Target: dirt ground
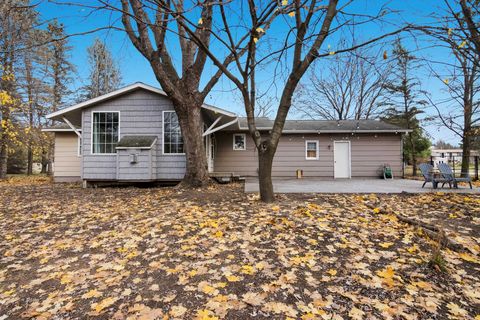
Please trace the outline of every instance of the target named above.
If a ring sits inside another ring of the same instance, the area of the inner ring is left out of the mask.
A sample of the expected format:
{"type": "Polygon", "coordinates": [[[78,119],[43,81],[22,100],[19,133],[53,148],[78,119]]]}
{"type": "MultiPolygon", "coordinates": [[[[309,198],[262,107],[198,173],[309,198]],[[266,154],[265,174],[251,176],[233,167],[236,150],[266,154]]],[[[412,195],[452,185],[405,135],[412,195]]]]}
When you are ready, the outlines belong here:
{"type": "Polygon", "coordinates": [[[34,318],[39,319],[76,319],[91,318],[114,319],[480,319],[480,196],[455,194],[387,195],[279,195],[276,204],[259,203],[257,195],[245,195],[240,184],[211,186],[206,190],[181,191],[174,188],[110,188],[82,189],[76,185],[53,185],[46,179],[35,180],[26,178],[0,183],[0,319],[34,318]],[[456,251],[448,249],[437,250],[438,241],[429,237],[422,229],[399,221],[397,214],[441,227],[449,237],[463,248],[456,251]]]}

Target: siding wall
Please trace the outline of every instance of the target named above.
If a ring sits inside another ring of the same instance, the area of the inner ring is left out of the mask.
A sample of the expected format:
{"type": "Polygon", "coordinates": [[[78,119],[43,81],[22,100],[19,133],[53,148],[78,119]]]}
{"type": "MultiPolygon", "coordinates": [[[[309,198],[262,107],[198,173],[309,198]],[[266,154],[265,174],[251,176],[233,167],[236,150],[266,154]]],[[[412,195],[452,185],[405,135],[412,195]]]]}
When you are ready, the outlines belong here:
{"type": "Polygon", "coordinates": [[[73,132],[55,132],[55,139],[54,162],[54,181],[63,182],[79,180],[81,175],[81,157],[78,156],[78,136],[73,132]]]}
{"type": "Polygon", "coordinates": [[[152,175],[152,163],[155,162],[151,152],[153,150],[139,149],[125,149],[121,150],[117,150],[117,180],[151,180],[157,177],[152,175]],[[131,154],[137,154],[137,163],[132,163],[130,162],[131,154]]]}
{"type": "Polygon", "coordinates": [[[86,109],[82,112],[83,146],[83,174],[82,178],[88,180],[115,180],[117,176],[116,167],[117,155],[96,155],[91,153],[92,111],[120,111],[120,137],[127,135],[154,135],[158,137],[156,146],[154,146],[156,155],[152,161],[153,172],[156,172],[156,179],[163,180],[177,180],[183,178],[185,171],[185,156],[181,155],[162,155],[162,111],[173,110],[173,106],[170,100],[159,95],[142,90],[138,90],[133,92],[86,109]]]}
{"type": "MultiPolygon", "coordinates": [[[[285,135],[280,139],[273,165],[273,177],[294,177],[297,169],[302,169],[305,177],[334,177],[334,162],[333,143],[337,140],[351,140],[351,167],[352,177],[375,177],[380,176],[383,164],[387,163],[391,165],[395,176],[401,176],[402,170],[401,134],[380,134],[376,136],[369,134],[358,134],[354,136],[342,134],[312,134],[285,135]],[[305,160],[305,140],[319,140],[319,160],[305,160]]],[[[231,172],[243,176],[257,176],[258,156],[253,141],[247,134],[246,151],[234,151],[232,147],[232,132],[216,133],[217,149],[214,167],[214,172],[231,172]]]]}

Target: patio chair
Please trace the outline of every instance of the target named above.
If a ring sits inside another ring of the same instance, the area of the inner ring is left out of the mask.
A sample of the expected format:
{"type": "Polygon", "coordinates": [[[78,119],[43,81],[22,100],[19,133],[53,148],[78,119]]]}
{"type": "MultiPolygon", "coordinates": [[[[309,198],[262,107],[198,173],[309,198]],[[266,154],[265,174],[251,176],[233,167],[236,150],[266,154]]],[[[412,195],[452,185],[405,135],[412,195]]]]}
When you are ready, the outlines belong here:
{"type": "Polygon", "coordinates": [[[437,166],[443,177],[444,178],[449,180],[453,182],[454,188],[458,188],[458,182],[468,182],[471,190],[472,186],[471,179],[468,174],[464,177],[455,177],[455,176],[450,166],[446,163],[439,163],[438,166],[437,166]]]}
{"type": "Polygon", "coordinates": [[[447,182],[449,185],[451,189],[451,185],[452,181],[444,178],[436,178],[433,173],[433,166],[427,163],[423,163],[419,165],[419,169],[420,169],[425,180],[422,186],[422,189],[429,182],[431,182],[434,189],[437,189],[439,183],[442,183],[442,188],[447,182]]]}

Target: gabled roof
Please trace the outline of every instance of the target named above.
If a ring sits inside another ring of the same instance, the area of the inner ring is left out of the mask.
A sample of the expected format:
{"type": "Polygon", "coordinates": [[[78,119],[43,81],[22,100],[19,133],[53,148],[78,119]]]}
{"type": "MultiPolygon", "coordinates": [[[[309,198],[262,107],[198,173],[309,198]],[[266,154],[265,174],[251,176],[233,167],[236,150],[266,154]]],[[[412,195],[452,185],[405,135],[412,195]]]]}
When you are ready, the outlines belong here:
{"type": "MultiPolygon", "coordinates": [[[[378,120],[296,120],[286,120],[283,133],[308,133],[312,132],[321,133],[347,133],[356,132],[360,133],[377,132],[392,132],[396,133],[405,132],[410,132],[411,130],[406,129],[378,120]]],[[[271,130],[273,126],[274,121],[265,117],[259,117],[254,120],[258,130],[271,130]]],[[[239,118],[239,124],[240,130],[248,130],[247,118],[239,118]]]]}
{"type": "MultiPolygon", "coordinates": [[[[52,113],[47,115],[47,119],[52,119],[61,120],[62,116],[71,112],[77,111],[82,109],[114,98],[136,90],[141,89],[167,97],[167,95],[164,91],[160,89],[140,82],[135,83],[109,93],[74,105],[52,113]]],[[[202,108],[212,111],[216,113],[223,114],[229,117],[237,117],[236,114],[226,110],[206,104],[202,104],[202,108]]]]}

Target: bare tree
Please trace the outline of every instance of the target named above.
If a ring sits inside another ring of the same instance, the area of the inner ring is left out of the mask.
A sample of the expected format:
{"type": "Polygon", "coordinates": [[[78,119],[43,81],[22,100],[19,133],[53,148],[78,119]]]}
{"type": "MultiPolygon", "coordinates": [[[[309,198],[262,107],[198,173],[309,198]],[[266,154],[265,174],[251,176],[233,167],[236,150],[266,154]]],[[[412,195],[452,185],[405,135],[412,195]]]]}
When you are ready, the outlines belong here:
{"type": "MultiPolygon", "coordinates": [[[[462,29],[464,34],[475,47],[478,54],[480,54],[480,0],[460,0],[459,2],[463,15],[463,19],[465,23],[467,28],[462,29]]],[[[458,20],[458,14],[457,16],[458,20]]]]}
{"type": "Polygon", "coordinates": [[[479,37],[478,33],[480,20],[477,0],[460,0],[453,3],[445,1],[447,12],[436,15],[439,25],[420,28],[435,40],[435,45],[449,50],[451,59],[447,61],[431,61],[430,69],[434,77],[443,82],[448,98],[438,99],[428,96],[429,101],[436,109],[440,125],[447,128],[462,140],[462,174],[468,174],[472,145],[476,130],[480,122],[480,53],[478,45],[479,37]]]}
{"type": "MultiPolygon", "coordinates": [[[[239,46],[235,36],[235,23],[231,22],[227,14],[227,2],[219,1],[220,14],[223,22],[222,31],[225,35],[222,43],[226,45],[231,52],[237,52],[246,48],[245,58],[238,55],[234,56],[235,71],[231,71],[221,62],[216,53],[203,44],[202,40],[197,37],[195,39],[212,60],[237,87],[242,95],[246,112],[249,131],[257,149],[259,162],[259,185],[261,201],[269,202],[274,201],[273,185],[271,176],[273,160],[292,103],[293,95],[301,79],[315,59],[354,50],[376,41],[384,37],[401,32],[399,30],[374,38],[363,43],[338,50],[321,53],[320,49],[328,36],[335,32],[352,23],[351,17],[356,15],[347,14],[348,18],[337,23],[332,27],[334,20],[343,14],[345,7],[349,2],[339,8],[337,0],[331,0],[326,3],[314,0],[301,2],[297,0],[290,4],[286,1],[279,2],[274,1],[262,6],[252,0],[248,0],[247,12],[242,15],[246,24],[243,28],[250,30],[250,34],[243,45],[239,46]],[[284,83],[281,87],[281,92],[272,129],[268,132],[262,132],[255,126],[255,119],[257,83],[255,75],[258,70],[258,65],[269,60],[280,61],[283,56],[290,53],[292,55],[285,62],[288,66],[284,83]],[[280,41],[281,47],[276,50],[269,49],[263,56],[259,57],[257,47],[272,24],[272,19],[279,15],[283,18],[287,16],[292,17],[292,24],[287,23],[288,31],[280,41]],[[277,8],[270,14],[266,15],[270,10],[272,4],[277,8]]],[[[379,18],[370,16],[366,19],[371,21],[379,18]]],[[[190,36],[194,35],[193,30],[188,29],[190,36]]]]}
{"type": "Polygon", "coordinates": [[[17,81],[15,75],[15,70],[22,59],[17,49],[25,43],[25,38],[28,33],[31,24],[35,19],[35,13],[27,0],[7,0],[0,3],[0,89],[0,113],[1,117],[0,136],[0,179],[6,179],[8,155],[8,148],[18,141],[17,127],[15,124],[15,113],[20,113],[22,107],[17,89],[17,81]]]}
{"type": "MultiPolygon", "coordinates": [[[[155,1],[141,0],[121,0],[122,8],[114,7],[108,1],[99,0],[106,8],[120,12],[122,17],[122,23],[129,38],[138,51],[148,60],[160,85],[172,101],[178,118],[183,137],[186,159],[186,171],[182,184],[186,186],[202,186],[210,181],[208,173],[202,134],[203,128],[201,113],[201,108],[206,97],[222,75],[222,71],[218,70],[208,77],[206,67],[207,55],[192,38],[199,39],[208,49],[211,41],[212,31],[213,9],[217,2],[213,0],[207,0],[193,4],[190,8],[183,0],[174,1],[162,0],[155,1]],[[186,31],[187,27],[194,30],[192,34],[186,31]],[[169,39],[178,41],[166,41],[169,39]]],[[[227,65],[232,61],[233,53],[223,60],[223,65],[227,65]]]]}
{"type": "MultiPolygon", "coordinates": [[[[454,40],[450,41],[452,53],[455,58],[455,64],[450,64],[447,68],[449,75],[440,74],[432,69],[434,76],[438,79],[443,82],[446,87],[444,91],[448,94],[449,98],[440,100],[427,96],[431,104],[436,108],[438,117],[440,124],[448,129],[461,139],[462,143],[462,174],[468,174],[470,163],[470,156],[474,137],[476,133],[475,129],[480,123],[480,66],[473,62],[470,57],[463,53],[454,40]]],[[[479,54],[477,59],[480,59],[479,54]]]]}
{"type": "Polygon", "coordinates": [[[385,88],[390,66],[386,63],[382,63],[378,56],[369,56],[368,51],[359,49],[345,55],[335,55],[329,59],[325,59],[321,65],[317,61],[312,68],[309,79],[301,84],[295,98],[294,107],[304,116],[314,119],[342,120],[351,119],[367,119],[379,117],[382,105],[380,99],[385,88]]]}
{"type": "MultiPolygon", "coordinates": [[[[57,111],[64,106],[71,93],[69,86],[73,79],[72,76],[76,69],[70,61],[70,53],[73,48],[69,45],[64,25],[55,20],[48,24],[42,53],[42,64],[45,68],[44,73],[44,83],[46,87],[45,106],[38,111],[39,127],[54,126],[54,121],[47,121],[45,117],[48,113],[57,111]]],[[[42,142],[40,146],[42,172],[52,174],[52,167],[54,144],[53,135],[42,133],[40,139],[42,142]]]]}

